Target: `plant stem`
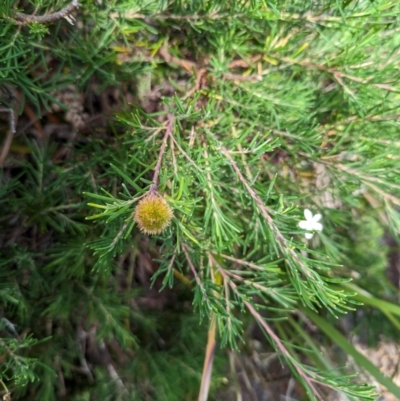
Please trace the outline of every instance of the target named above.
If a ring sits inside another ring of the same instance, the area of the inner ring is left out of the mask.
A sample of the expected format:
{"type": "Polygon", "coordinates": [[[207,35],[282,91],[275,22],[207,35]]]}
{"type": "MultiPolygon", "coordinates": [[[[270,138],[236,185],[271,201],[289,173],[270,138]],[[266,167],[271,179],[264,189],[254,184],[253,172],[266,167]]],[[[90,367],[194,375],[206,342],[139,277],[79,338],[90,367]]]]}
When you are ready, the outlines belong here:
{"type": "Polygon", "coordinates": [[[158,188],[158,183],[160,170],[163,156],[165,151],[168,138],[172,133],[174,121],[174,117],[171,113],[168,118],[168,121],[166,127],[166,132],[164,136],[162,145],[161,146],[157,162],[154,172],[153,178],[153,182],[150,188],[150,192],[152,193],[156,193],[158,188]]]}
{"type": "Polygon", "coordinates": [[[69,16],[72,12],[80,7],[78,0],[72,0],[70,4],[64,8],[59,11],[55,12],[51,14],[42,15],[42,16],[29,15],[22,13],[16,13],[14,17],[16,21],[17,21],[22,25],[32,23],[34,22],[43,24],[55,22],[61,19],[69,16]]]}

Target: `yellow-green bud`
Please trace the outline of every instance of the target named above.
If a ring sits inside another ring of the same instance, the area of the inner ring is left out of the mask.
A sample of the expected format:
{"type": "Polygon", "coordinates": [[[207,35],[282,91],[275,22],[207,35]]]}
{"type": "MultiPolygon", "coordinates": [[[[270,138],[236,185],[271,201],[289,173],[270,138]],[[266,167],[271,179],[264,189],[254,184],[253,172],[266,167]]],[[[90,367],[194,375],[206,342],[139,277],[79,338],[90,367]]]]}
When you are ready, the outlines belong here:
{"type": "Polygon", "coordinates": [[[140,200],[136,207],[134,214],[134,219],[141,231],[146,234],[153,235],[162,233],[170,224],[173,214],[172,210],[165,199],[160,195],[156,193],[150,193],[140,200]]]}

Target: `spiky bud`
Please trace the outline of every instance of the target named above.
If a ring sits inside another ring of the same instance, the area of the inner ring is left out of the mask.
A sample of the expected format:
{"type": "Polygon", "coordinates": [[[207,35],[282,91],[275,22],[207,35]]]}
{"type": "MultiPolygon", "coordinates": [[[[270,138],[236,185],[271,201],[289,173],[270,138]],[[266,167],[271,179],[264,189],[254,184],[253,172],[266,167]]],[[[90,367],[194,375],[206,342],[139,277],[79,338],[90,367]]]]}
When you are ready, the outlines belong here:
{"type": "Polygon", "coordinates": [[[146,234],[153,235],[162,233],[170,224],[173,214],[172,210],[165,199],[157,193],[151,192],[144,197],[144,198],[140,200],[136,207],[134,214],[134,219],[141,231],[146,234]]]}

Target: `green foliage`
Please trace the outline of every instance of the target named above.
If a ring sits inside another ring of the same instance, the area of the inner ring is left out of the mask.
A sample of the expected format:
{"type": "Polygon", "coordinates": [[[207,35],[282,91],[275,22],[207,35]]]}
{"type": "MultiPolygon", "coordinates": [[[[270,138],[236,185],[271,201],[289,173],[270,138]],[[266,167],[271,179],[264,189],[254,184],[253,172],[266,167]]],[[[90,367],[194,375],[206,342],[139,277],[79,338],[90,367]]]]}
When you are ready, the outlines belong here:
{"type": "MultiPolygon", "coordinates": [[[[25,105],[34,108],[39,117],[59,106],[69,108],[56,96],[72,83],[77,91],[99,94],[114,84],[125,97],[113,123],[64,143],[51,139],[44,145],[29,137],[22,140],[28,145],[26,157],[16,157],[1,177],[0,202],[3,208],[0,265],[0,356],[0,379],[15,399],[50,401],[61,397],[72,400],[197,400],[208,323],[216,318],[220,345],[237,350],[248,344],[250,320],[256,322],[270,347],[291,370],[310,400],[325,400],[331,388],[355,400],[375,400],[373,387],[362,384],[327,354],[321,355],[322,345],[306,331],[311,321],[324,333],[323,344],[334,343],[398,397],[400,389],[370,364],[328,322],[352,311],[363,302],[383,313],[398,331],[400,327],[395,301],[398,290],[384,277],[386,251],[381,242],[385,231],[398,238],[400,185],[398,166],[399,50],[398,17],[400,6],[394,1],[315,2],[139,1],[100,2],[82,1],[74,27],[64,19],[45,26],[37,22],[18,25],[15,0],[1,4],[0,67],[1,104],[21,114],[25,105]],[[154,189],[164,196],[175,215],[164,233],[150,238],[140,233],[133,220],[136,203],[154,189]],[[299,226],[305,208],[322,214],[323,231],[306,240],[299,226]],[[67,149],[66,157],[59,157],[59,149],[67,149]],[[358,276],[357,286],[347,282],[358,276]]],[[[17,4],[20,12],[43,15],[66,6],[69,2],[40,0],[17,4]]],[[[214,397],[226,362],[221,350],[215,355],[215,373],[210,398],[214,397]]]]}

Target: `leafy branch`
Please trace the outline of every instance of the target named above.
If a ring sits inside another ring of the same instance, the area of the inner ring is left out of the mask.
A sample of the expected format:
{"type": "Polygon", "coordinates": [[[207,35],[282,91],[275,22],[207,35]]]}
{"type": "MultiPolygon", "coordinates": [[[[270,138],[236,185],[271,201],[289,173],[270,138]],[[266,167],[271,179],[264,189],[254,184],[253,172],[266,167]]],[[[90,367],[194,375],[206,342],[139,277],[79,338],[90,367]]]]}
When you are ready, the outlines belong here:
{"type": "Polygon", "coordinates": [[[24,25],[33,23],[37,23],[44,24],[53,23],[61,19],[65,19],[73,24],[73,19],[71,14],[81,6],[78,0],[72,0],[67,6],[60,10],[56,12],[49,14],[37,16],[38,15],[30,15],[19,12],[16,13],[12,16],[19,25],[24,25]]]}

